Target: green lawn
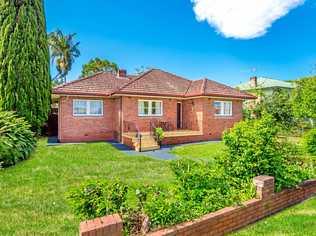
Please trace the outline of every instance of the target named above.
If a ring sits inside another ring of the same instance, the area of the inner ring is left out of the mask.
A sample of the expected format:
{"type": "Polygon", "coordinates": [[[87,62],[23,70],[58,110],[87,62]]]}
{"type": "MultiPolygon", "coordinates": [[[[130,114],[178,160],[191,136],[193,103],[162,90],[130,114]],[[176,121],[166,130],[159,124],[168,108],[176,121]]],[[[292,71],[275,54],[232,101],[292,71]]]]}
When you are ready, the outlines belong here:
{"type": "Polygon", "coordinates": [[[172,153],[179,157],[191,158],[196,159],[202,159],[211,160],[215,158],[219,157],[224,150],[225,146],[223,142],[212,142],[208,143],[196,144],[182,146],[174,148],[171,152],[172,153]]]}
{"type": "Polygon", "coordinates": [[[39,143],[36,151],[31,158],[11,168],[0,170],[0,235],[46,235],[50,234],[59,235],[76,235],[78,230],[79,220],[75,218],[65,199],[65,193],[70,187],[75,186],[87,180],[96,179],[101,179],[118,178],[130,184],[139,183],[147,183],[168,184],[172,180],[172,176],[168,166],[168,162],[156,160],[147,157],[137,156],[127,156],[118,151],[109,144],[103,143],[97,143],[74,145],[67,145],[51,147],[46,147],[46,140],[41,139],[39,143]]]}
{"type": "MultiPolygon", "coordinates": [[[[170,184],[173,180],[168,161],[161,161],[142,156],[127,156],[106,143],[96,143],[73,145],[66,145],[51,147],[46,147],[46,139],[40,139],[35,153],[27,160],[11,168],[0,170],[0,235],[76,235],[78,231],[79,220],[75,218],[65,199],[65,194],[71,187],[76,186],[87,180],[117,178],[131,185],[141,183],[170,184]]],[[[305,235],[316,235],[311,229],[316,229],[316,198],[299,206],[267,219],[237,234],[240,235],[305,235]]],[[[183,157],[206,160],[212,160],[220,156],[225,147],[222,142],[188,145],[174,148],[171,152],[179,157],[183,157]]]]}
{"type": "Polygon", "coordinates": [[[316,197],[303,203],[295,206],[273,216],[260,221],[258,223],[254,224],[243,230],[232,235],[239,236],[256,236],[260,235],[269,236],[277,236],[288,235],[295,236],[293,235],[301,236],[305,235],[312,236],[316,236],[316,197]]]}

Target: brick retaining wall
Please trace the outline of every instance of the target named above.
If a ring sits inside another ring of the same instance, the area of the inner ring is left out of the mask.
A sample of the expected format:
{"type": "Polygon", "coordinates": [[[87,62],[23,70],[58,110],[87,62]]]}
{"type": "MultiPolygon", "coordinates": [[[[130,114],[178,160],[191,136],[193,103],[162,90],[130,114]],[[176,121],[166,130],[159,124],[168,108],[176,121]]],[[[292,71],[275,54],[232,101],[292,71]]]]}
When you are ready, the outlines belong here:
{"type": "MultiPolygon", "coordinates": [[[[274,178],[269,176],[259,176],[253,179],[257,190],[257,198],[244,202],[241,206],[231,207],[227,207],[218,211],[205,215],[198,219],[180,224],[172,227],[148,233],[149,236],[161,236],[190,235],[194,236],[207,235],[211,235],[216,236],[225,234],[241,228],[245,226],[277,212],[311,197],[316,194],[316,180],[310,180],[304,182],[295,188],[283,190],[282,192],[274,193],[274,178]]],[[[89,234],[83,234],[89,231],[87,229],[91,229],[89,236],[100,235],[115,236],[119,236],[123,235],[122,230],[122,222],[118,215],[116,215],[99,218],[89,221],[82,222],[80,225],[80,235],[85,236],[89,234]],[[99,223],[103,220],[105,222],[112,222],[110,223],[99,223]],[[113,225],[115,221],[115,228],[113,225]]]]}

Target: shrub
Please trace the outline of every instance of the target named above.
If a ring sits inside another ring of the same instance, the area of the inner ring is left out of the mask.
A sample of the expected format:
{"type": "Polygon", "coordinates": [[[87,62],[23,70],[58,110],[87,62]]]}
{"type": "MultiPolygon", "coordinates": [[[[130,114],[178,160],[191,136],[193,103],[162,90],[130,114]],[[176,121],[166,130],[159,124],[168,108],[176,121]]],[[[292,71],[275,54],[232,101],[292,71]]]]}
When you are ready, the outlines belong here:
{"type": "Polygon", "coordinates": [[[303,140],[303,145],[304,147],[310,154],[315,155],[316,155],[316,128],[310,130],[304,135],[303,140]]]}
{"type": "Polygon", "coordinates": [[[296,148],[288,144],[279,142],[276,135],[278,131],[271,116],[265,116],[261,119],[241,122],[223,136],[227,147],[227,153],[219,159],[211,162],[183,159],[172,161],[170,165],[175,177],[175,181],[166,187],[152,186],[138,186],[134,189],[118,182],[101,182],[91,183],[71,192],[69,197],[76,212],[82,218],[90,218],[115,213],[120,213],[123,219],[125,232],[136,234],[147,232],[142,230],[143,223],[149,218],[151,229],[172,225],[199,217],[207,213],[236,204],[254,197],[255,190],[252,184],[252,178],[258,175],[270,175],[275,176],[277,189],[293,186],[309,177],[312,171],[304,166],[304,161],[298,158],[296,148]],[[130,201],[126,199],[136,199],[136,204],[130,201]],[[135,195],[127,197],[128,193],[135,195]]]}
{"type": "Polygon", "coordinates": [[[35,147],[36,141],[33,134],[30,129],[30,125],[22,118],[17,117],[14,112],[0,111],[0,167],[6,167],[14,165],[18,162],[27,159],[35,147]]]}
{"type": "Polygon", "coordinates": [[[260,175],[269,175],[275,177],[277,191],[283,189],[281,188],[291,187],[308,178],[307,171],[305,171],[300,161],[293,154],[293,147],[287,144],[279,142],[277,138],[278,129],[272,116],[268,115],[264,115],[260,120],[253,120],[243,121],[237,124],[228,132],[224,133],[224,141],[227,147],[227,153],[223,161],[223,165],[228,175],[237,183],[247,183],[254,177],[260,175]]]}
{"type": "Polygon", "coordinates": [[[82,219],[88,219],[102,216],[117,213],[122,213],[126,205],[128,187],[124,184],[118,181],[99,181],[95,182],[91,182],[83,184],[79,188],[75,188],[69,191],[67,195],[67,199],[77,215],[82,219]]]}
{"type": "Polygon", "coordinates": [[[151,225],[151,228],[156,228],[162,226],[166,226],[171,225],[185,221],[189,219],[188,214],[192,211],[187,206],[185,202],[180,198],[179,198],[177,190],[171,186],[168,188],[152,188],[150,192],[147,200],[145,204],[144,209],[145,214],[149,216],[150,221],[151,225]]]}
{"type": "Polygon", "coordinates": [[[164,138],[164,132],[162,128],[160,127],[158,127],[154,129],[154,133],[156,140],[157,141],[160,146],[161,144],[161,143],[164,138]]]}

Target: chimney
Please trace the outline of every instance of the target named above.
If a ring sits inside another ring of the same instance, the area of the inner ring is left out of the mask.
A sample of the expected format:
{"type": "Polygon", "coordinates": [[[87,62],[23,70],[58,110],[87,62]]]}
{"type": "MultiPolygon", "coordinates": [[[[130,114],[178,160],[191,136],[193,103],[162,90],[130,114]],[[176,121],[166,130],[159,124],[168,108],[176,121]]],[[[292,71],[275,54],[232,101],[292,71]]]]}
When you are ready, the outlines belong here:
{"type": "Polygon", "coordinates": [[[257,78],[258,77],[254,76],[250,78],[250,83],[251,87],[257,88],[256,87],[258,86],[257,82],[257,78]]]}
{"type": "Polygon", "coordinates": [[[119,69],[117,75],[119,77],[127,77],[127,71],[124,69],[119,69]]]}

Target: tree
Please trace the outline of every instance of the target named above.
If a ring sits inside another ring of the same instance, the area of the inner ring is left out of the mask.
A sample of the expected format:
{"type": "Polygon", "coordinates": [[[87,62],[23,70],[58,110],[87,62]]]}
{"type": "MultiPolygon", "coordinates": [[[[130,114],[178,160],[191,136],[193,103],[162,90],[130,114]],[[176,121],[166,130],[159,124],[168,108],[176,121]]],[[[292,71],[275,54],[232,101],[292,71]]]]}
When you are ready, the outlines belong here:
{"type": "Polygon", "coordinates": [[[152,67],[146,66],[141,66],[136,68],[135,67],[135,71],[137,75],[140,75],[149,70],[153,68],[152,67]]]}
{"type": "Polygon", "coordinates": [[[316,76],[312,77],[309,77],[300,79],[296,83],[296,87],[293,92],[293,96],[292,103],[295,116],[299,118],[305,118],[303,119],[309,118],[311,122],[312,126],[314,126],[314,119],[316,119],[316,76]]]}
{"type": "Polygon", "coordinates": [[[284,129],[287,130],[291,128],[295,125],[295,119],[292,107],[291,101],[291,97],[290,93],[286,90],[278,88],[271,95],[267,95],[261,94],[260,99],[252,108],[251,110],[245,110],[246,116],[250,117],[253,116],[257,118],[261,118],[265,114],[270,114],[279,126],[284,129]]]}
{"type": "Polygon", "coordinates": [[[66,78],[76,58],[80,56],[79,46],[80,42],[74,42],[74,38],[77,34],[72,34],[64,35],[62,31],[58,29],[54,32],[50,33],[48,39],[51,56],[52,61],[56,64],[56,69],[58,73],[53,79],[57,84],[66,83],[66,78]]]}
{"type": "Polygon", "coordinates": [[[117,64],[113,62],[111,62],[105,59],[101,59],[97,57],[93,59],[92,59],[86,64],[83,65],[82,68],[81,76],[84,77],[92,75],[99,72],[113,72],[113,73],[117,72],[119,68],[117,64]]]}
{"type": "Polygon", "coordinates": [[[289,129],[295,125],[295,119],[291,103],[291,96],[289,92],[283,89],[276,89],[271,96],[267,97],[263,101],[263,107],[264,111],[271,115],[280,126],[284,129],[289,129]]]}
{"type": "Polygon", "coordinates": [[[47,40],[46,25],[42,0],[22,0],[16,1],[0,0],[0,91],[0,109],[16,111],[19,116],[24,116],[27,121],[31,124],[34,131],[39,131],[40,128],[47,119],[47,116],[50,109],[51,95],[51,84],[49,66],[49,54],[47,40]]]}

